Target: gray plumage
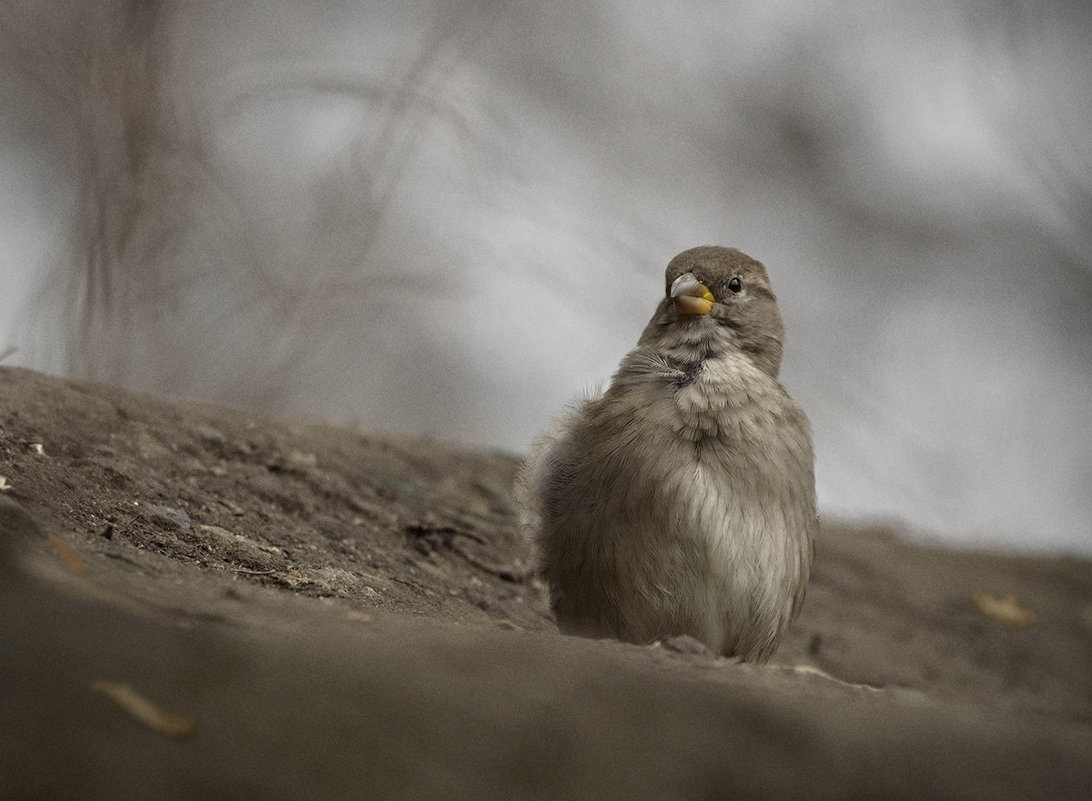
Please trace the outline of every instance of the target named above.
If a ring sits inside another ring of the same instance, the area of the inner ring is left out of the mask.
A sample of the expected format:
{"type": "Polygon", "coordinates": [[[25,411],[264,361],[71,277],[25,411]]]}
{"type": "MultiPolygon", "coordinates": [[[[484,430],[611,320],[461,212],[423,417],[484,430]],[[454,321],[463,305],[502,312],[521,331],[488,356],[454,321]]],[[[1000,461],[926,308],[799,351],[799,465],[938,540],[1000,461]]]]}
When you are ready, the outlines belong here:
{"type": "Polygon", "coordinates": [[[716,652],[752,660],[767,660],[802,606],[818,528],[810,431],[806,416],[777,381],[784,333],[780,312],[763,265],[734,249],[702,246],[681,253],[666,267],[666,294],[633,350],[623,359],[606,392],[575,407],[553,433],[536,443],[520,477],[525,522],[535,545],[538,571],[547,584],[559,628],[567,633],[645,643],[677,635],[691,635],[716,652]]]}

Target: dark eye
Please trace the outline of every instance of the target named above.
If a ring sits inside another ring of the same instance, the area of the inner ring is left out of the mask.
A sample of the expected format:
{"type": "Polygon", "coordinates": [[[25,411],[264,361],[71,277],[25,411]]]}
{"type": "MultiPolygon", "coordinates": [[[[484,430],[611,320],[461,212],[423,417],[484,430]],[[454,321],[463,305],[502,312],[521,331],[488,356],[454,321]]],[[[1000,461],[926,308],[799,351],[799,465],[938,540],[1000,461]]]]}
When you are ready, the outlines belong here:
{"type": "Polygon", "coordinates": [[[738,277],[733,277],[728,284],[728,288],[734,293],[738,293],[742,291],[742,280],[738,277]]]}

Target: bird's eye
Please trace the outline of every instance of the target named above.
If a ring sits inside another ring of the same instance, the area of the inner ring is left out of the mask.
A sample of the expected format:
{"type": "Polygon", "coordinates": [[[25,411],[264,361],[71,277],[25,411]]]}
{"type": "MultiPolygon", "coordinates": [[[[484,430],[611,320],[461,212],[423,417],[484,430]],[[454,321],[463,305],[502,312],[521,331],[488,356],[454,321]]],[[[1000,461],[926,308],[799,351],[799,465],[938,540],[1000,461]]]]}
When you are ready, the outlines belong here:
{"type": "Polygon", "coordinates": [[[734,293],[738,293],[742,291],[742,280],[738,277],[733,277],[728,284],[728,288],[734,293]]]}

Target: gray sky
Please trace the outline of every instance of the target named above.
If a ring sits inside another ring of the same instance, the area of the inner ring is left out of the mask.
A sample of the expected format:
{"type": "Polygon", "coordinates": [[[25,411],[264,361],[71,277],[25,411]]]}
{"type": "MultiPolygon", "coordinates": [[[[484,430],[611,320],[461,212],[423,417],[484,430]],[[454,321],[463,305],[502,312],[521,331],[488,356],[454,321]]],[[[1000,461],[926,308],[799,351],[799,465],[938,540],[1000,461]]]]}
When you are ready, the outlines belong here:
{"type": "Polygon", "coordinates": [[[890,521],[955,544],[1092,552],[1092,63],[1090,18],[1081,4],[694,2],[473,3],[161,4],[158,17],[126,16],[126,3],[15,10],[8,15],[0,135],[0,323],[17,353],[6,362],[94,376],[140,388],[520,451],[570,399],[606,380],[647,321],[662,291],[662,270],[674,253],[698,244],[735,245],[767,265],[789,329],[782,381],[814,421],[821,507],[830,516],[890,521]]]}

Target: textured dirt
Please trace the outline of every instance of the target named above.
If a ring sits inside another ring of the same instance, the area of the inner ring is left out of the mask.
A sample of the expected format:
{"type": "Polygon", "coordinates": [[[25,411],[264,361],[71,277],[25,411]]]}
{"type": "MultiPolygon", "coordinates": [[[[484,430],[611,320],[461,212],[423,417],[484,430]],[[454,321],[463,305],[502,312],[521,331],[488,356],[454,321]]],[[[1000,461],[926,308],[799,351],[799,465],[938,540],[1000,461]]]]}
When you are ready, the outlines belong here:
{"type": "Polygon", "coordinates": [[[558,636],[515,526],[510,487],[517,463],[513,457],[323,426],[268,421],[237,411],[156,399],[13,368],[0,368],[0,771],[0,797],[449,798],[629,798],[808,797],[959,798],[1092,797],[1092,566],[1085,560],[955,552],[912,545],[889,533],[825,525],[805,611],[770,666],[751,666],[713,657],[680,641],[646,648],[558,636]]]}

